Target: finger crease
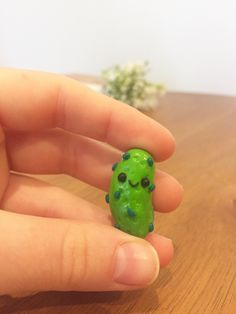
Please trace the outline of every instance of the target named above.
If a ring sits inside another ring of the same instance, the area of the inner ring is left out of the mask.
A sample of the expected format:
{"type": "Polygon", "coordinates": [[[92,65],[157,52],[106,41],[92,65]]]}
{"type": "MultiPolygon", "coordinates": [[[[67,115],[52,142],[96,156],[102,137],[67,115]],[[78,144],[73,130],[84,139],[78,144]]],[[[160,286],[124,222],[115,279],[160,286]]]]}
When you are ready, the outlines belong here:
{"type": "Polygon", "coordinates": [[[104,128],[103,140],[105,143],[109,143],[109,137],[111,130],[112,123],[113,119],[113,110],[110,109],[108,114],[106,115],[108,115],[106,119],[106,124],[104,128]]]}
{"type": "Polygon", "coordinates": [[[55,120],[54,124],[56,128],[57,127],[65,128],[66,120],[66,103],[64,94],[64,90],[60,84],[58,87],[56,102],[55,115],[55,120]]]}

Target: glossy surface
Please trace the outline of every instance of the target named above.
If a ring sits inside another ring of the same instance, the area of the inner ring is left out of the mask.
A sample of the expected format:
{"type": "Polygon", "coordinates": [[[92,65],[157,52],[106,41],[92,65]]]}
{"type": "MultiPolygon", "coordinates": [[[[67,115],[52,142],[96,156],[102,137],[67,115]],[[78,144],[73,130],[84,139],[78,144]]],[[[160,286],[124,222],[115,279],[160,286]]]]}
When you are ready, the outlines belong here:
{"type": "Polygon", "coordinates": [[[112,214],[115,221],[115,226],[123,231],[138,237],[145,237],[148,233],[153,231],[153,220],[154,218],[152,202],[152,195],[151,193],[154,189],[154,174],[155,166],[151,155],[146,151],[139,149],[131,149],[124,154],[121,161],[113,166],[114,172],[111,181],[109,195],[105,199],[109,198],[109,202],[112,214]]]}

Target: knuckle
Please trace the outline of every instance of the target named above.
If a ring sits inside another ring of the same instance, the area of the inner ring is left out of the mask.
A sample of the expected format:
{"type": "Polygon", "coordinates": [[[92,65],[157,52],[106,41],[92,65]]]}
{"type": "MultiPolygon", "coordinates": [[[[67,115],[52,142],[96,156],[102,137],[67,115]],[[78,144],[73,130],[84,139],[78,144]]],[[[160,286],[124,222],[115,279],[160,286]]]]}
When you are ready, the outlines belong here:
{"type": "Polygon", "coordinates": [[[61,81],[58,82],[60,82],[57,87],[57,95],[55,115],[55,126],[57,126],[63,128],[66,126],[66,115],[67,117],[66,108],[66,103],[65,90],[61,81]]]}
{"type": "Polygon", "coordinates": [[[78,161],[80,157],[81,159],[80,153],[81,147],[80,147],[75,143],[74,138],[73,136],[69,137],[69,136],[64,138],[64,140],[62,144],[62,153],[60,163],[60,169],[61,169],[63,173],[69,173],[67,174],[72,175],[80,172],[80,164],[78,161]]]}
{"type": "Polygon", "coordinates": [[[69,226],[64,234],[63,233],[61,244],[59,262],[60,267],[59,271],[60,277],[60,284],[63,288],[68,289],[77,289],[85,279],[87,271],[86,244],[85,235],[81,234],[78,240],[78,234],[75,233],[73,227],[69,226]]]}

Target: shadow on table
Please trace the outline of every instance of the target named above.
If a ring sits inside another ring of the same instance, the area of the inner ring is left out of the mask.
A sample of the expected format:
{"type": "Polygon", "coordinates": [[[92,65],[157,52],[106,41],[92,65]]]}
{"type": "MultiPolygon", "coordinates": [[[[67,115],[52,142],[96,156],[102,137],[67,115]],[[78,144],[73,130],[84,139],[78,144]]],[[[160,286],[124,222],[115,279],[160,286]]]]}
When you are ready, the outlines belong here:
{"type": "Polygon", "coordinates": [[[119,292],[50,292],[40,293],[32,296],[21,298],[13,298],[6,296],[0,298],[0,314],[21,313],[89,313],[94,312],[107,314],[119,312],[120,314],[124,310],[134,309],[136,314],[147,313],[149,309],[149,304],[152,304],[152,309],[158,309],[159,305],[158,294],[159,289],[163,290],[167,284],[171,281],[172,277],[170,270],[166,268],[160,272],[157,282],[145,289],[133,291],[119,292]]]}
{"type": "Polygon", "coordinates": [[[106,309],[106,306],[112,305],[117,306],[121,306],[125,303],[136,303],[143,291],[132,291],[130,292],[50,292],[40,293],[33,296],[26,297],[20,298],[13,298],[6,296],[0,298],[0,313],[2,314],[34,312],[43,312],[44,307],[49,314],[49,307],[55,313],[75,313],[76,307],[78,305],[82,313],[83,306],[89,305],[93,306],[93,310],[99,313],[112,313],[106,309]]]}

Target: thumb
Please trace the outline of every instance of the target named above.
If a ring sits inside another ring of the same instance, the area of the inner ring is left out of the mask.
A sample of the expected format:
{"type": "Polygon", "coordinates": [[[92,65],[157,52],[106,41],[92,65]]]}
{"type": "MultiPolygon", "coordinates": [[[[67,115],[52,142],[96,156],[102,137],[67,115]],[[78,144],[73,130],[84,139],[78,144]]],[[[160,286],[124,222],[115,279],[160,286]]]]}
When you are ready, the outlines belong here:
{"type": "Polygon", "coordinates": [[[1,243],[0,254],[5,257],[0,259],[0,294],[23,295],[38,291],[58,290],[65,291],[86,291],[127,290],[141,288],[151,283],[156,279],[159,269],[159,263],[156,251],[147,241],[126,234],[112,227],[100,224],[59,219],[35,217],[0,211],[0,239],[1,243]]]}

